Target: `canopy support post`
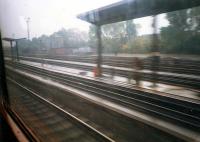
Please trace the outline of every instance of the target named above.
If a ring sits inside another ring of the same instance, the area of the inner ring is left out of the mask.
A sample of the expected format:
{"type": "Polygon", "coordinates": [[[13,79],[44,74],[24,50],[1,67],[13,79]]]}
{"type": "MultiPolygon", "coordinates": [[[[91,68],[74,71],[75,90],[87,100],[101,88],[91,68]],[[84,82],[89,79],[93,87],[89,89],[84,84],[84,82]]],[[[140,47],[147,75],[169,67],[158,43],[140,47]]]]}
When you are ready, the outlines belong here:
{"type": "Polygon", "coordinates": [[[13,41],[10,41],[11,53],[12,62],[14,59],[14,52],[13,45],[13,41]]]}
{"type": "Polygon", "coordinates": [[[97,75],[98,77],[102,76],[102,67],[101,69],[102,61],[102,46],[101,31],[101,26],[100,25],[96,25],[96,29],[97,41],[97,55],[98,53],[97,58],[97,75]]]}
{"type": "Polygon", "coordinates": [[[18,41],[16,41],[16,49],[17,57],[17,61],[19,61],[19,56],[18,45],[18,41]]]}

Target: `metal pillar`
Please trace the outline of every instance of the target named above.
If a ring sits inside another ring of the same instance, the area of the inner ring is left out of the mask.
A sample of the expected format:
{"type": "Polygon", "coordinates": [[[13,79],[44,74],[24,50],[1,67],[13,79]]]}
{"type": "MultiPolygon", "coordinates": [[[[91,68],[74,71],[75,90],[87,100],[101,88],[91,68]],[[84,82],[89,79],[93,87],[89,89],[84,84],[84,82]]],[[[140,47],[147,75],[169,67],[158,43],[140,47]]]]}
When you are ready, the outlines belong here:
{"type": "Polygon", "coordinates": [[[156,72],[160,71],[159,70],[160,60],[159,45],[158,30],[157,32],[158,28],[158,24],[157,17],[158,16],[154,15],[153,20],[153,25],[152,23],[153,31],[152,47],[151,52],[152,50],[152,62],[151,67],[153,72],[152,75],[153,86],[156,86],[156,84],[158,80],[158,76],[156,72]]]}
{"type": "Polygon", "coordinates": [[[152,25],[153,29],[153,39],[152,43],[153,41],[152,48],[151,50],[153,50],[151,51],[157,54],[159,53],[159,46],[158,31],[158,24],[157,17],[155,14],[153,17],[153,21],[152,25]]]}
{"type": "Polygon", "coordinates": [[[27,19],[26,17],[27,29],[27,39],[30,40],[30,28],[29,24],[30,20],[30,17],[28,17],[27,19]]]}
{"type": "Polygon", "coordinates": [[[97,75],[99,78],[102,74],[102,70],[101,66],[102,62],[102,46],[101,31],[101,26],[97,25],[96,28],[97,42],[97,55],[98,53],[97,60],[97,75]]]}
{"type": "Polygon", "coordinates": [[[16,41],[16,49],[17,57],[17,61],[19,61],[19,56],[18,45],[18,41],[16,41]]]}
{"type": "Polygon", "coordinates": [[[14,59],[14,54],[13,47],[13,43],[14,42],[10,41],[11,53],[11,57],[13,61],[14,59]]]}

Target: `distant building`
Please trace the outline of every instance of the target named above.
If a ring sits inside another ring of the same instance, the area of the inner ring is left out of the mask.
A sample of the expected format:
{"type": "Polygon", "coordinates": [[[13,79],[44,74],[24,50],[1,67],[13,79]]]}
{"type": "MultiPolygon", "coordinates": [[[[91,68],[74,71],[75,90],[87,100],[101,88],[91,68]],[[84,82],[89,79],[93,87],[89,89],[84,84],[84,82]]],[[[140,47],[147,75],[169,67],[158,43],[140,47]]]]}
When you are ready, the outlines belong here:
{"type": "Polygon", "coordinates": [[[73,50],[70,48],[50,48],[48,52],[49,55],[68,55],[73,53],[73,50]]]}
{"type": "Polygon", "coordinates": [[[87,47],[82,47],[75,49],[73,49],[73,54],[91,54],[95,53],[95,50],[93,48],[86,46],[87,47]]]}
{"type": "Polygon", "coordinates": [[[54,36],[52,37],[51,38],[51,48],[63,48],[64,46],[64,40],[62,36],[54,36]]]}

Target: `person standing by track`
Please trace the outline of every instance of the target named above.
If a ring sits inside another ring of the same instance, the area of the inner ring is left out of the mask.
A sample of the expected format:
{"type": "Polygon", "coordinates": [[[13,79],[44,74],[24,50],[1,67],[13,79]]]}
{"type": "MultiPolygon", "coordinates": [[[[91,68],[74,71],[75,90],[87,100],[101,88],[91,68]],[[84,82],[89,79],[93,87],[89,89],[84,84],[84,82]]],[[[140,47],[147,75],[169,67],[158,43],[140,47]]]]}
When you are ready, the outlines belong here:
{"type": "Polygon", "coordinates": [[[143,69],[143,65],[142,60],[137,57],[134,57],[133,60],[133,68],[134,70],[132,74],[132,78],[134,79],[137,86],[141,85],[140,84],[140,81],[142,76],[140,75],[142,74],[141,71],[143,69]]]}

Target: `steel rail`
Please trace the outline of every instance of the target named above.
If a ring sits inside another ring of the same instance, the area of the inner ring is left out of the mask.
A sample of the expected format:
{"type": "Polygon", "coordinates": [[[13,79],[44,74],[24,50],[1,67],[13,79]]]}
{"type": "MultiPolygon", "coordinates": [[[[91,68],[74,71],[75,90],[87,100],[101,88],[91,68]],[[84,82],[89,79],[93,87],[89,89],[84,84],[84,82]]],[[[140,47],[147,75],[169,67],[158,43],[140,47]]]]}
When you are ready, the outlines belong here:
{"type": "MultiPolygon", "coordinates": [[[[187,126],[191,126],[199,129],[200,125],[198,124],[200,119],[199,117],[200,115],[199,110],[196,110],[196,113],[192,114],[188,114],[183,111],[181,113],[181,107],[184,111],[187,107],[182,106],[168,102],[165,101],[165,104],[170,104],[170,105],[175,107],[179,106],[179,110],[178,111],[174,108],[166,106],[165,107],[161,105],[164,100],[159,99],[159,103],[155,101],[155,98],[147,98],[150,100],[143,100],[132,97],[125,96],[118,93],[111,92],[107,90],[100,89],[91,85],[87,85],[79,82],[81,79],[79,78],[78,80],[74,81],[74,77],[72,78],[67,78],[65,75],[65,78],[61,77],[60,78],[58,74],[52,74],[44,72],[43,70],[29,69],[29,71],[48,77],[53,78],[66,85],[86,91],[99,96],[102,96],[121,103],[126,105],[130,107],[130,105],[137,108],[159,115],[163,116],[163,118],[166,117],[173,120],[186,124],[187,126]],[[194,115],[197,114],[199,115],[194,115]]],[[[187,112],[188,112],[192,109],[190,108],[189,108],[187,112]]],[[[28,70],[27,67],[26,70],[28,70]]],[[[129,96],[131,95],[130,93],[129,96]]],[[[136,94],[131,94],[134,95],[136,94]]]]}
{"type": "MultiPolygon", "coordinates": [[[[160,74],[156,72],[155,73],[151,72],[150,73],[142,72],[138,71],[142,78],[142,80],[151,81],[156,81],[156,82],[168,84],[173,85],[177,85],[185,87],[188,87],[194,89],[198,89],[200,86],[200,80],[199,80],[196,78],[188,78],[181,74],[177,75],[168,75],[160,74]],[[157,76],[157,77],[153,79],[153,74],[157,76]]],[[[50,64],[55,65],[65,66],[74,68],[81,69],[89,71],[93,70],[93,66],[89,66],[83,65],[65,63],[49,61],[47,59],[46,63],[50,64]]],[[[124,77],[128,77],[132,76],[135,71],[121,70],[117,69],[113,68],[103,68],[103,72],[110,74],[111,74],[111,70],[115,69],[114,70],[116,76],[117,75],[124,77]]],[[[45,61],[38,59],[37,59],[38,60],[36,61],[41,63],[45,61]]]]}
{"type": "MultiPolygon", "coordinates": [[[[41,111],[42,108],[47,108],[45,107],[43,107],[44,106],[48,106],[46,107],[48,108],[53,108],[51,109],[55,111],[53,112],[57,112],[63,116],[64,120],[66,117],[66,121],[68,120],[75,125],[76,125],[84,131],[86,131],[88,135],[88,133],[98,141],[107,142],[114,142],[114,140],[113,140],[102,133],[89,125],[73,115],[65,110],[59,107],[53,103],[46,99],[42,97],[28,88],[16,81],[8,77],[7,78],[7,79],[24,90],[30,94],[28,97],[35,98],[30,100],[28,98],[27,100],[27,96],[25,96],[23,97],[24,101],[24,103],[27,103],[34,106],[34,110],[31,111],[41,111]],[[35,99],[39,101],[37,102],[33,103],[35,99]],[[43,106],[40,107],[41,103],[43,105],[43,106]]],[[[40,114],[44,116],[45,116],[43,111],[43,113],[40,114]]],[[[53,119],[52,117],[48,119],[53,119]]],[[[20,95],[19,93],[18,95],[20,95]]],[[[47,112],[46,114],[48,114],[47,112]]]]}

